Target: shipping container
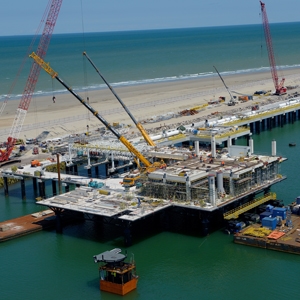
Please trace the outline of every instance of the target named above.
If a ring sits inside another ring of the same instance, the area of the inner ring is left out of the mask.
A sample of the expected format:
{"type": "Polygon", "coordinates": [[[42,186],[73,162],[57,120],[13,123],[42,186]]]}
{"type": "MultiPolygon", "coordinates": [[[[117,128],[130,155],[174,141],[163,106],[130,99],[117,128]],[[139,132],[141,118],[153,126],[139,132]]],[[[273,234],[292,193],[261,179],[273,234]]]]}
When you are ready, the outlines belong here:
{"type": "Polygon", "coordinates": [[[275,217],[280,216],[284,221],[286,218],[286,208],[282,207],[284,208],[280,207],[275,207],[272,212],[272,217],[275,217]]]}
{"type": "Polygon", "coordinates": [[[248,96],[240,96],[239,95],[238,100],[244,101],[248,101],[248,96]]]}
{"type": "Polygon", "coordinates": [[[272,215],[272,213],[268,211],[266,211],[260,214],[260,222],[263,218],[267,217],[271,217],[272,215]]]}
{"type": "Polygon", "coordinates": [[[277,223],[277,219],[276,217],[274,218],[266,217],[262,219],[262,226],[265,227],[270,228],[268,229],[274,230],[276,227],[277,223]]]}

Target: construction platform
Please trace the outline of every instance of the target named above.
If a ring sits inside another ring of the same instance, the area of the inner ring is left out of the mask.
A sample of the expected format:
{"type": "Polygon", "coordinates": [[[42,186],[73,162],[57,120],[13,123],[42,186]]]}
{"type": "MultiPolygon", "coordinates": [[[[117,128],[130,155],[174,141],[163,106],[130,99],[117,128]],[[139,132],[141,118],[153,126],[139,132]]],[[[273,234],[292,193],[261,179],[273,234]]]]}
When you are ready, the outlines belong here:
{"type": "Polygon", "coordinates": [[[271,230],[265,227],[262,227],[261,224],[254,224],[247,227],[242,230],[234,235],[234,243],[239,244],[261,248],[273,250],[295,254],[300,254],[300,215],[291,215],[291,219],[293,226],[288,227],[283,224],[281,227],[277,226],[275,230],[271,230]]]}
{"type": "Polygon", "coordinates": [[[39,212],[9,220],[0,223],[0,243],[11,239],[29,234],[35,232],[43,230],[45,228],[49,228],[55,224],[55,219],[53,218],[54,214],[52,210],[44,210],[46,211],[39,212]]]}

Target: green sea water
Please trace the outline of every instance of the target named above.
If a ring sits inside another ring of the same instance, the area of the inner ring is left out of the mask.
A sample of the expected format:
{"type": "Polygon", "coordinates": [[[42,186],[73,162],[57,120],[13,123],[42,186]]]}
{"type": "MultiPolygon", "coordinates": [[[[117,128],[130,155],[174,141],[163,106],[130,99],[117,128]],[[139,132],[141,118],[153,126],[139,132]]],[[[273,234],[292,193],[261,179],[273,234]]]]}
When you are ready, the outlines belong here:
{"type": "MultiPolygon", "coordinates": [[[[124,299],[261,299],[299,299],[299,290],[298,285],[300,262],[300,256],[234,244],[232,236],[217,231],[206,237],[190,236],[178,233],[164,232],[146,236],[125,249],[122,237],[101,236],[94,222],[86,222],[65,227],[62,235],[53,231],[39,232],[0,244],[1,268],[0,294],[2,299],[120,299],[120,297],[100,291],[97,266],[93,261],[93,255],[118,247],[128,251],[129,257],[133,252],[139,278],[138,289],[127,295],[124,299]]],[[[289,159],[281,165],[281,173],[288,176],[288,179],[272,187],[272,191],[277,192],[277,199],[283,199],[286,204],[290,203],[300,194],[299,185],[299,154],[300,138],[298,134],[300,127],[300,120],[284,127],[262,132],[258,135],[254,135],[254,153],[271,154],[271,141],[275,139],[277,143],[277,154],[289,159]],[[296,147],[288,147],[290,141],[297,143],[296,147]]],[[[10,188],[10,196],[5,198],[1,189],[0,219],[5,220],[41,209],[34,202],[34,195],[29,193],[26,202],[20,199],[19,185],[10,188]]],[[[243,144],[246,140],[239,140],[238,144],[243,144]]]]}

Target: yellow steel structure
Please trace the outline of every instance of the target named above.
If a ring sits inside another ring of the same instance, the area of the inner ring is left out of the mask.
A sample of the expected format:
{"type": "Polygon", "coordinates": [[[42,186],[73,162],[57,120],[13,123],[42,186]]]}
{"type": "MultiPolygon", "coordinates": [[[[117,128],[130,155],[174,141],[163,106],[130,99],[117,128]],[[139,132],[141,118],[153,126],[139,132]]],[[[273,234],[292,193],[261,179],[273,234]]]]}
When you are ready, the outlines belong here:
{"type": "Polygon", "coordinates": [[[190,110],[200,110],[208,106],[208,105],[206,102],[205,104],[191,108],[190,110]]]}
{"type": "Polygon", "coordinates": [[[300,103],[295,104],[285,107],[279,108],[263,112],[261,112],[252,116],[243,117],[237,120],[232,121],[224,123],[223,125],[226,126],[238,125],[238,124],[242,123],[247,120],[252,121],[256,120],[258,121],[269,117],[273,117],[276,115],[278,115],[283,114],[287,112],[287,110],[290,111],[294,109],[297,110],[300,108],[300,103]]]}
{"type": "Polygon", "coordinates": [[[186,135],[181,133],[182,134],[179,134],[169,137],[168,140],[174,140],[181,139],[186,137],[186,135]]]}
{"type": "Polygon", "coordinates": [[[136,126],[139,130],[148,144],[148,145],[153,146],[155,146],[155,144],[146,131],[140,122],[139,122],[135,124],[137,125],[136,126]]]}
{"type": "Polygon", "coordinates": [[[255,237],[265,237],[269,235],[271,232],[272,234],[272,230],[265,228],[264,227],[260,228],[258,228],[250,227],[246,229],[243,233],[245,235],[247,235],[255,237]]]}
{"type": "Polygon", "coordinates": [[[236,219],[238,218],[240,214],[241,214],[270,200],[275,200],[276,198],[276,193],[270,192],[270,193],[246,203],[238,207],[223,214],[225,220],[236,219]]]}
{"type": "MultiPolygon", "coordinates": [[[[233,131],[228,131],[223,133],[217,134],[214,136],[217,138],[222,138],[230,136],[234,135],[233,134],[245,132],[250,130],[246,127],[240,127],[233,131]]],[[[209,131],[207,130],[199,130],[196,136],[198,136],[202,138],[210,139],[211,137],[211,135],[209,131]]]]}
{"type": "Polygon", "coordinates": [[[49,63],[47,63],[37,55],[34,52],[30,54],[29,57],[33,58],[37,64],[41,67],[53,78],[54,78],[59,75],[58,74],[58,73],[53,70],[50,66],[49,63]]]}

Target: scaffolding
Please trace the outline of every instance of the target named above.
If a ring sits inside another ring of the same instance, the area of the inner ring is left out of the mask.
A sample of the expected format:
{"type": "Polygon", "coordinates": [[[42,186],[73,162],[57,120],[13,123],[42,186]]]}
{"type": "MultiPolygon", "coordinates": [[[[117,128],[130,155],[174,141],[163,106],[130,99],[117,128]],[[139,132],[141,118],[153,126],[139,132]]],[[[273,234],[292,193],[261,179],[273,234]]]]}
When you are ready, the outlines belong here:
{"type": "Polygon", "coordinates": [[[203,182],[200,186],[197,185],[189,187],[186,183],[176,182],[162,182],[158,180],[147,180],[147,182],[144,182],[142,188],[141,193],[146,196],[154,198],[163,199],[180,202],[192,201],[196,201],[200,203],[207,202],[209,201],[209,194],[208,181],[203,182]]]}

